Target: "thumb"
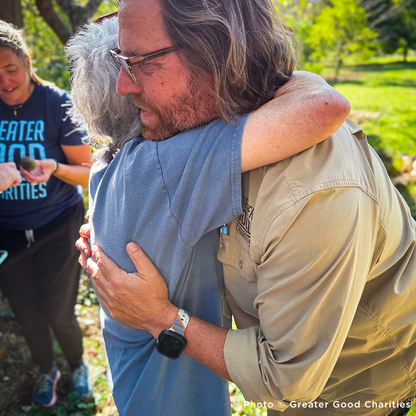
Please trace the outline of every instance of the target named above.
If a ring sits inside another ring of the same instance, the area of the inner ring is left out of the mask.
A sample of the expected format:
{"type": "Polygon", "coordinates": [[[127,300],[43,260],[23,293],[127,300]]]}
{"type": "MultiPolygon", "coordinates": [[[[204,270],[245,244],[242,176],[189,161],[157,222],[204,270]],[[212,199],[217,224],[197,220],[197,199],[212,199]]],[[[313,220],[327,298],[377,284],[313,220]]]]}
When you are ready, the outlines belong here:
{"type": "Polygon", "coordinates": [[[137,271],[140,275],[140,276],[144,278],[154,276],[155,272],[158,273],[156,268],[140,247],[139,245],[133,242],[129,242],[126,247],[126,250],[130,258],[135,266],[137,271]]]}

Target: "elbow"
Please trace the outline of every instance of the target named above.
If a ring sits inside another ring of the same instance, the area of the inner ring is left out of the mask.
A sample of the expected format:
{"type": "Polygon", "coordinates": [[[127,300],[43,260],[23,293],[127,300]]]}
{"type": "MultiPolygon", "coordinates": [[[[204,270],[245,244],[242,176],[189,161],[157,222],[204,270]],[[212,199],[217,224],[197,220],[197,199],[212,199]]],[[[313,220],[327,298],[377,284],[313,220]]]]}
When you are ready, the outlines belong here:
{"type": "Polygon", "coordinates": [[[335,119],[337,119],[339,123],[339,125],[343,125],[342,124],[350,114],[351,108],[349,101],[342,95],[336,91],[334,93],[331,101],[332,111],[335,119]]]}
{"type": "Polygon", "coordinates": [[[323,120],[328,127],[330,135],[334,133],[344,122],[350,114],[351,108],[349,101],[341,94],[335,90],[331,88],[331,90],[326,93],[324,93],[320,100],[323,104],[324,109],[323,120]]]}
{"type": "Polygon", "coordinates": [[[348,117],[351,109],[349,101],[346,98],[331,87],[330,89],[324,89],[311,95],[308,105],[313,106],[314,110],[312,117],[312,126],[317,126],[315,131],[319,139],[318,142],[330,136],[338,130],[348,117]]]}

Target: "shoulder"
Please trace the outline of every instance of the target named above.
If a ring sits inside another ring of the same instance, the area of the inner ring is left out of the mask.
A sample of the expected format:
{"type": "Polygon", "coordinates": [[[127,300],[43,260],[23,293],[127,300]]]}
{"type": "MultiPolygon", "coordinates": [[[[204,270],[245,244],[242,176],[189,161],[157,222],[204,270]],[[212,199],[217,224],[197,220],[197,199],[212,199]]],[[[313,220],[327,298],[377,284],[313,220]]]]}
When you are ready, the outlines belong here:
{"type": "Polygon", "coordinates": [[[214,158],[231,151],[235,151],[239,154],[241,150],[241,141],[245,123],[249,115],[237,116],[235,123],[230,124],[218,119],[211,122],[203,126],[195,128],[185,132],[180,133],[167,140],[157,143],[157,149],[158,155],[161,165],[166,167],[177,164],[181,159],[184,163],[191,160],[198,163],[214,163],[214,158]]]}
{"type": "Polygon", "coordinates": [[[65,90],[52,85],[45,85],[39,84],[39,89],[42,94],[49,99],[54,101],[55,102],[60,102],[64,103],[66,102],[70,102],[70,98],[69,93],[65,90]]]}
{"type": "MultiPolygon", "coordinates": [[[[370,148],[363,132],[356,124],[350,121],[345,123],[332,135],[322,142],[300,153],[281,162],[260,169],[261,175],[261,181],[257,180],[260,186],[273,188],[270,183],[277,184],[283,182],[289,195],[294,201],[298,201],[317,191],[340,187],[357,187],[376,198],[376,185],[370,148]],[[355,125],[357,129],[351,129],[351,122],[355,125]]],[[[259,172],[252,174],[250,173],[250,181],[259,176],[259,172]]]]}

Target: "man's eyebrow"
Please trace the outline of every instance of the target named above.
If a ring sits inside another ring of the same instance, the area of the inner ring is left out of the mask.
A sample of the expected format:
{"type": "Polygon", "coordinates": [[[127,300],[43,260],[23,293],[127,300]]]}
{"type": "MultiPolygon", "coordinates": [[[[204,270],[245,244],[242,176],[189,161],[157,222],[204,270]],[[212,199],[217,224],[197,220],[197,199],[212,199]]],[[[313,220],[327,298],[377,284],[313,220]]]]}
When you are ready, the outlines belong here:
{"type": "Polygon", "coordinates": [[[125,49],[127,50],[122,50],[122,55],[129,57],[140,56],[140,54],[136,51],[132,49],[125,49]]]}

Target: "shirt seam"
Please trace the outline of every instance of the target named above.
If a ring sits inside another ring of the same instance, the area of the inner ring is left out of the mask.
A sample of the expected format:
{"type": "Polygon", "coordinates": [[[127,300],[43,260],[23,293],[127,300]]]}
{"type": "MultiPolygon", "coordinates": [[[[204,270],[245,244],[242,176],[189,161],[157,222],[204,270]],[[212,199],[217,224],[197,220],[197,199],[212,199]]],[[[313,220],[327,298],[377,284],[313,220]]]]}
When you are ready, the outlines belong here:
{"type": "Polygon", "coordinates": [[[268,222],[265,226],[260,236],[259,241],[258,247],[261,248],[261,252],[256,253],[261,257],[264,252],[264,241],[269,230],[272,224],[281,214],[294,206],[299,202],[303,200],[313,194],[319,192],[337,188],[357,188],[371,198],[375,203],[379,204],[378,201],[371,197],[368,193],[363,190],[361,186],[352,181],[342,181],[345,183],[341,186],[339,183],[335,184],[328,183],[319,185],[309,189],[293,200],[288,202],[277,210],[274,215],[272,215],[268,222]]]}
{"type": "Polygon", "coordinates": [[[376,331],[382,334],[384,338],[388,340],[391,346],[393,347],[397,354],[397,360],[403,368],[406,378],[406,382],[410,388],[412,392],[416,390],[416,383],[412,380],[410,368],[409,364],[405,358],[402,353],[403,349],[398,341],[394,335],[392,335],[390,329],[383,323],[381,319],[370,307],[364,299],[359,302],[359,306],[368,317],[369,317],[376,328],[376,331]]]}
{"type": "Polygon", "coordinates": [[[244,130],[248,117],[246,117],[243,125],[241,130],[240,128],[234,129],[233,137],[231,147],[231,180],[232,200],[232,204],[233,216],[236,217],[242,213],[241,194],[242,189],[241,184],[241,158],[242,137],[244,130]],[[238,153],[238,141],[241,135],[240,144],[240,150],[238,153]],[[240,198],[240,202],[238,205],[238,198],[240,198]],[[239,186],[235,184],[240,184],[239,190],[238,187],[239,186]],[[240,160],[238,161],[237,156],[240,160]]]}
{"type": "Polygon", "coordinates": [[[190,245],[185,242],[182,235],[182,228],[180,223],[173,213],[172,210],[170,193],[169,192],[166,184],[164,180],[163,170],[162,167],[159,155],[159,150],[158,143],[156,143],[156,157],[158,162],[158,166],[161,176],[162,183],[168,197],[169,209],[170,214],[178,226],[180,231],[179,236],[184,245],[186,245],[188,248],[193,249],[193,246],[190,245]]]}

